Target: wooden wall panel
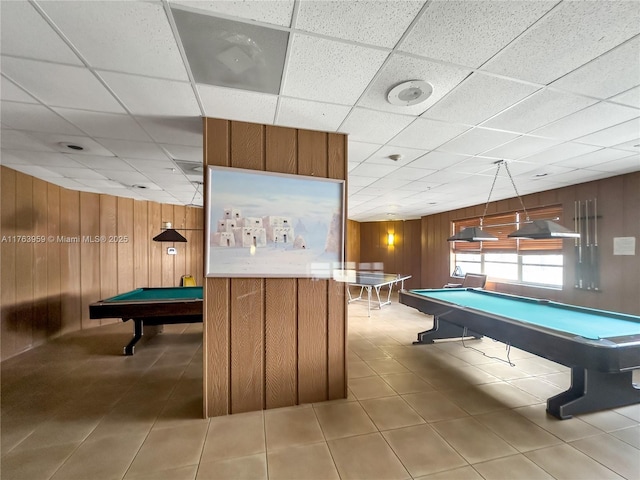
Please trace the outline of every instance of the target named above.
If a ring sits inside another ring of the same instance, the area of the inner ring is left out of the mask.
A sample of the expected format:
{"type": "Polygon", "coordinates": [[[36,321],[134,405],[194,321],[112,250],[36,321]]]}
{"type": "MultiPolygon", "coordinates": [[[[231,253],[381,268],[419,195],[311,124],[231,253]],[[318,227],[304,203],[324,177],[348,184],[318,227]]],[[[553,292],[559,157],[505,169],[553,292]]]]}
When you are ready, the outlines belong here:
{"type": "MultiPolygon", "coordinates": [[[[16,308],[15,313],[20,320],[17,324],[15,330],[12,334],[15,341],[14,352],[18,353],[29,348],[33,341],[33,306],[34,302],[33,287],[33,259],[34,243],[15,243],[15,262],[16,308]]],[[[34,229],[33,190],[33,179],[29,176],[16,171],[15,229],[16,235],[33,236],[34,229]]]]}
{"type": "Polygon", "coordinates": [[[151,232],[149,231],[148,208],[148,202],[134,200],[134,209],[133,250],[134,276],[134,284],[135,288],[146,287],[150,285],[149,276],[149,247],[152,242],[151,232]]]}
{"type": "Polygon", "coordinates": [[[360,241],[361,237],[360,232],[360,223],[352,220],[347,220],[346,233],[346,261],[349,263],[360,263],[360,241]]]}
{"type": "Polygon", "coordinates": [[[346,284],[338,282],[330,281],[326,283],[328,291],[327,294],[328,303],[327,330],[327,399],[332,400],[346,398],[347,394],[347,366],[346,362],[347,342],[347,337],[346,284]]]}
{"type": "Polygon", "coordinates": [[[231,167],[259,170],[263,170],[265,165],[264,148],[265,141],[264,128],[262,125],[242,122],[233,122],[231,125],[231,167]]]}
{"type": "Polygon", "coordinates": [[[15,354],[17,349],[16,340],[13,332],[17,329],[16,298],[16,242],[15,238],[16,234],[16,171],[3,169],[0,178],[0,212],[2,216],[1,226],[3,239],[0,245],[0,278],[2,282],[2,289],[0,289],[0,314],[1,328],[0,345],[4,355],[5,351],[15,354]]]}
{"type": "Polygon", "coordinates": [[[183,229],[187,228],[186,207],[179,205],[174,205],[174,220],[176,228],[181,228],[180,233],[187,239],[187,243],[178,242],[174,245],[177,251],[177,255],[174,256],[174,270],[175,274],[174,285],[180,285],[181,276],[187,273],[186,253],[189,239],[189,232],[183,229]]]}
{"type": "Polygon", "coordinates": [[[298,354],[297,341],[297,279],[267,279],[265,287],[265,391],[266,408],[274,408],[293,405],[297,403],[297,358],[298,354]]]}
{"type": "Polygon", "coordinates": [[[272,126],[266,126],[266,156],[265,160],[266,170],[273,172],[295,174],[297,171],[296,152],[297,154],[297,137],[295,129],[272,126]]]}
{"type": "Polygon", "coordinates": [[[300,294],[298,300],[298,390],[300,403],[309,403],[323,401],[328,399],[327,384],[327,282],[310,279],[298,279],[298,286],[300,294]]]}
{"type": "Polygon", "coordinates": [[[314,176],[325,179],[328,175],[327,146],[327,133],[319,132],[308,130],[298,130],[298,173],[303,175],[314,176]]]}
{"type": "Polygon", "coordinates": [[[127,292],[133,290],[136,286],[134,281],[135,277],[134,250],[134,235],[130,234],[134,231],[134,200],[129,198],[117,197],[117,234],[114,239],[117,252],[118,274],[118,279],[117,288],[118,292],[127,292]]]}
{"type": "MultiPolygon", "coordinates": [[[[175,270],[175,255],[167,255],[167,247],[175,247],[175,243],[170,243],[160,242],[162,248],[161,253],[161,264],[162,276],[161,285],[164,287],[171,287],[179,284],[176,279],[175,270]]],[[[167,204],[161,204],[161,223],[169,222],[172,223],[173,227],[176,227],[174,220],[174,206],[167,204]]]]}
{"type": "Polygon", "coordinates": [[[61,334],[80,330],[82,327],[82,312],[80,271],[81,267],[80,251],[81,247],[80,224],[80,192],[61,188],[60,195],[60,233],[63,239],[60,245],[61,308],[61,334]]]}
{"type": "Polygon", "coordinates": [[[264,409],[264,280],[259,278],[233,279],[231,286],[231,296],[230,305],[231,317],[230,344],[231,358],[230,362],[231,368],[231,413],[238,413],[264,409]]]}
{"type": "Polygon", "coordinates": [[[99,325],[99,321],[89,319],[89,305],[98,300],[105,298],[101,296],[100,281],[100,243],[94,240],[100,236],[100,199],[99,195],[92,193],[80,192],[80,233],[82,238],[89,241],[82,241],[80,247],[81,254],[80,259],[82,267],[80,272],[82,293],[81,298],[82,328],[87,328],[99,325]]]}
{"type": "Polygon", "coordinates": [[[62,323],[61,316],[61,300],[60,255],[61,247],[57,239],[60,232],[60,187],[52,184],[47,184],[47,233],[48,237],[47,242],[47,336],[52,336],[59,335],[62,323]]]}
{"type": "MultiPolygon", "coordinates": [[[[163,247],[164,243],[160,242],[156,242],[151,240],[148,245],[149,251],[149,287],[161,287],[163,280],[162,264],[163,247]]],[[[150,239],[161,233],[162,219],[161,205],[154,202],[149,202],[148,207],[148,230],[150,239]]]]}
{"type": "MultiPolygon", "coordinates": [[[[100,321],[89,320],[89,304],[105,297],[108,291],[118,293],[149,284],[149,248],[150,242],[148,212],[150,202],[135,202],[129,199],[68,190],[0,166],[0,176],[4,177],[2,188],[2,207],[0,211],[0,224],[3,230],[22,235],[24,239],[41,238],[39,242],[2,243],[3,250],[14,249],[2,261],[11,263],[4,270],[1,289],[2,340],[1,359],[4,360],[62,334],[82,329],[100,326],[100,321]],[[127,237],[127,242],[118,242],[116,236],[127,237]],[[11,317],[20,321],[4,321],[11,317]],[[114,232],[111,239],[105,232],[114,232]]],[[[202,270],[202,235],[196,235],[196,241],[185,245],[184,257],[188,257],[202,270]]],[[[191,216],[196,223],[202,224],[201,208],[187,208],[184,216],[191,216]]],[[[162,278],[162,269],[157,267],[158,283],[162,278]]],[[[160,204],[153,204],[160,217],[160,204]]]]}
{"type": "Polygon", "coordinates": [[[230,333],[229,328],[230,296],[230,283],[228,279],[210,278],[205,283],[205,312],[203,356],[203,379],[204,417],[227,415],[230,411],[230,333]]]}

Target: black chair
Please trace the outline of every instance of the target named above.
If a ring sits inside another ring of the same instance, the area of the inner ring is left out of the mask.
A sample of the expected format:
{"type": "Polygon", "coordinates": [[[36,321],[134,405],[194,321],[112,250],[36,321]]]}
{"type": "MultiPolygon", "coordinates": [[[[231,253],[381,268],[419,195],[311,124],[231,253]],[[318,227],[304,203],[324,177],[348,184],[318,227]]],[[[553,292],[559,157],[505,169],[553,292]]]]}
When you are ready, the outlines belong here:
{"type": "Polygon", "coordinates": [[[484,288],[487,280],[487,275],[483,274],[467,273],[464,278],[463,283],[450,283],[446,284],[443,288],[484,288]]]}

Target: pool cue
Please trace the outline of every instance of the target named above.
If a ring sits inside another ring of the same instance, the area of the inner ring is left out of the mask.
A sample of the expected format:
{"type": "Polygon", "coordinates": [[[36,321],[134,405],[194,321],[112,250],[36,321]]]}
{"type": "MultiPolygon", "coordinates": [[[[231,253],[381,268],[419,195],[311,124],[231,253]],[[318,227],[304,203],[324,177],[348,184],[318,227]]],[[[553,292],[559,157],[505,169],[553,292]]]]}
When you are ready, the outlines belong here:
{"type": "MultiPolygon", "coordinates": [[[[575,264],[575,288],[579,288],[580,266],[580,256],[579,241],[579,237],[576,237],[574,242],[575,264]]],[[[579,205],[578,201],[574,201],[574,231],[579,232],[579,205]]]]}
{"type": "Polygon", "coordinates": [[[594,244],[592,248],[592,263],[593,267],[592,282],[593,287],[595,290],[599,290],[599,275],[598,250],[598,246],[597,219],[597,198],[594,198],[594,222],[593,220],[594,228],[594,244]]]}
{"type": "Polygon", "coordinates": [[[585,200],[585,254],[584,285],[586,289],[591,290],[591,250],[589,222],[589,204],[590,200],[585,200]]]}

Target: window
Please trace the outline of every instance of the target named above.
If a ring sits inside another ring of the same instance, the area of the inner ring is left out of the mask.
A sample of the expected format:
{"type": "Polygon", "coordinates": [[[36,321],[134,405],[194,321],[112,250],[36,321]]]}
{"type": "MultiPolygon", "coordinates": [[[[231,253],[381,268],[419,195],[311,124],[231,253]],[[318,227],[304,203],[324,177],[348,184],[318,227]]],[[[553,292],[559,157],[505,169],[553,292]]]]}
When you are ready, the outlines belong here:
{"type": "MultiPolygon", "coordinates": [[[[485,242],[452,242],[452,252],[455,266],[460,266],[464,273],[483,273],[488,275],[491,279],[508,283],[519,283],[527,285],[561,288],[563,284],[563,269],[562,240],[545,240],[513,239],[506,237],[509,233],[517,229],[519,224],[525,220],[520,212],[485,216],[482,229],[498,237],[499,241],[485,242]]],[[[561,220],[562,206],[538,208],[528,212],[530,220],[543,219],[561,220]]],[[[453,231],[457,232],[467,227],[480,226],[480,217],[453,222],[453,231]]]]}

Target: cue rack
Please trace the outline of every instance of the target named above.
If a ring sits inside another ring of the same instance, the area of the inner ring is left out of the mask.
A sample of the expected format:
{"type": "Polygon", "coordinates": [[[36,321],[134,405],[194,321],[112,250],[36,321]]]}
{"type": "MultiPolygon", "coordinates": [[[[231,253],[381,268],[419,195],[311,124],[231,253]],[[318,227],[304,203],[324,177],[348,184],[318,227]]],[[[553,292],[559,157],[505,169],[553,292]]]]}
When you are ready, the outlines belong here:
{"type": "Polygon", "coordinates": [[[597,199],[592,200],[578,201],[574,201],[574,230],[580,234],[580,237],[575,239],[575,289],[600,291],[600,274],[598,244],[598,226],[597,199]]]}

